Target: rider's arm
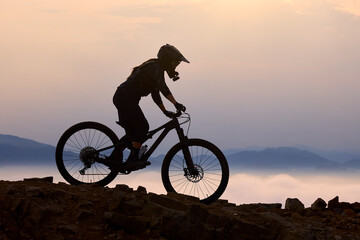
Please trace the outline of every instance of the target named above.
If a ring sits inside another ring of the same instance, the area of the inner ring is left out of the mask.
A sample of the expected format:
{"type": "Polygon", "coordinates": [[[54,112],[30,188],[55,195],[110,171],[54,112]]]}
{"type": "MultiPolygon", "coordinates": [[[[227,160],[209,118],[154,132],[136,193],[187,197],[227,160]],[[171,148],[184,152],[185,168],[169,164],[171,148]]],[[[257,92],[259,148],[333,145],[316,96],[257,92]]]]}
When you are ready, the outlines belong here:
{"type": "Polygon", "coordinates": [[[174,106],[177,102],[172,94],[170,94],[166,96],[166,97],[174,106]]]}
{"type": "Polygon", "coordinates": [[[158,90],[156,90],[152,92],[151,95],[154,102],[158,105],[162,104],[162,100],[158,90]]]}
{"type": "Polygon", "coordinates": [[[152,96],[155,103],[157,103],[157,104],[162,111],[165,112],[167,111],[165,107],[162,102],[159,92],[160,91],[164,97],[165,96],[174,106],[177,104],[178,104],[168,87],[165,82],[164,76],[162,75],[157,78],[158,82],[159,91],[156,91],[152,93],[152,96]]]}
{"type": "Polygon", "coordinates": [[[167,95],[166,97],[175,107],[177,111],[185,112],[186,111],[186,107],[180,103],[178,103],[175,99],[172,94],[167,95]]]}
{"type": "Polygon", "coordinates": [[[156,103],[163,113],[164,112],[166,111],[166,109],[162,101],[161,97],[159,93],[159,91],[155,91],[151,93],[152,98],[155,103],[156,103]]]}
{"type": "Polygon", "coordinates": [[[161,110],[162,112],[166,112],[167,111],[164,105],[163,104],[159,104],[158,106],[161,110]]]}
{"type": "MultiPolygon", "coordinates": [[[[167,111],[161,99],[161,97],[159,93],[159,91],[155,91],[151,93],[151,95],[153,99],[153,100],[158,106],[161,110],[162,112],[166,112],[167,111]]],[[[171,94],[167,95],[166,97],[169,101],[175,105],[177,103],[173,95],[171,94]]]]}

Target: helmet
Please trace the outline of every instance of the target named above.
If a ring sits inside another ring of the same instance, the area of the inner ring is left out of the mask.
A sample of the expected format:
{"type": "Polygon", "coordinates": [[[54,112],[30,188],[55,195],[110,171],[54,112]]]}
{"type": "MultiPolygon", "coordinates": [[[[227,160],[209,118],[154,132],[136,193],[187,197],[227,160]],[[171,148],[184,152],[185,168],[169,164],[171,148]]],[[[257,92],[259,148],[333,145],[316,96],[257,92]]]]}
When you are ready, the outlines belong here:
{"type": "Polygon", "coordinates": [[[173,46],[169,44],[165,44],[167,45],[162,46],[159,51],[157,55],[158,58],[160,63],[167,73],[169,77],[173,79],[173,81],[175,81],[179,79],[178,72],[175,71],[175,69],[180,63],[182,61],[189,63],[190,63],[180,52],[180,51],[173,46]]]}

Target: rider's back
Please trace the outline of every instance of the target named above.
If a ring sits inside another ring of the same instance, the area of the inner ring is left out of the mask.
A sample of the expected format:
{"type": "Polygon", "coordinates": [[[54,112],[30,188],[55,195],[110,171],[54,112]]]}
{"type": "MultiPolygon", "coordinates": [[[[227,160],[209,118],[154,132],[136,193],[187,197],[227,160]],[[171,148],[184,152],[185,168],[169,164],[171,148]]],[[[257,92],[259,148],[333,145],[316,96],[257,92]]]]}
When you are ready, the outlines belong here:
{"type": "Polygon", "coordinates": [[[139,66],[135,67],[130,75],[125,82],[118,86],[128,93],[135,97],[139,97],[146,96],[151,93],[155,91],[161,91],[166,97],[170,92],[165,82],[164,71],[157,59],[150,59],[139,66]]]}

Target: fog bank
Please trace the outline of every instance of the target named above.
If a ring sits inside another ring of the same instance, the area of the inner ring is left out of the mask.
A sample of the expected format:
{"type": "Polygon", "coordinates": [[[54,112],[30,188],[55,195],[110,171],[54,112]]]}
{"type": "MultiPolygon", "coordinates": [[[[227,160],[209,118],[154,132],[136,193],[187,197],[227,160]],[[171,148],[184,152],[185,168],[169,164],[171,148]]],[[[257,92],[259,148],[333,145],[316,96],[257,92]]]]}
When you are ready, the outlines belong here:
{"type": "MultiPolygon", "coordinates": [[[[359,183],[360,177],[354,176],[347,176],[339,174],[325,175],[299,175],[279,174],[231,173],[230,180],[227,189],[221,198],[237,204],[254,203],[282,203],[284,205],[287,198],[297,198],[305,204],[305,207],[309,207],[318,197],[323,198],[326,202],[339,195],[340,201],[355,202],[360,202],[360,185],[359,183]]],[[[165,194],[166,192],[162,184],[160,172],[150,171],[140,171],[126,175],[119,175],[108,187],[113,187],[117,184],[125,184],[135,189],[139,186],[145,187],[147,191],[159,194],[165,194]]],[[[8,180],[12,181],[21,180],[25,178],[53,176],[56,183],[65,181],[58,172],[56,168],[42,167],[27,167],[4,167],[0,168],[0,180],[8,180]]]]}

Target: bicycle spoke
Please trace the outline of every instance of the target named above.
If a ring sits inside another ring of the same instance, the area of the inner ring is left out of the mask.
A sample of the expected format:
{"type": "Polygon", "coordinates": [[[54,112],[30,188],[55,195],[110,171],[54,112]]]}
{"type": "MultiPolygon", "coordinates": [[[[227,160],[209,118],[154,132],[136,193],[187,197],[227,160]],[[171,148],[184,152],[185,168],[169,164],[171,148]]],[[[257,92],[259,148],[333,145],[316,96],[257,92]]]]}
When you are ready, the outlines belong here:
{"type": "MultiPolygon", "coordinates": [[[[117,175],[117,171],[113,171],[103,164],[98,162],[100,160],[107,156],[112,152],[111,147],[117,143],[119,139],[111,129],[102,124],[94,122],[82,122],[74,125],[64,132],[59,141],[56,148],[56,164],[63,178],[71,184],[96,183],[104,186],[110,183],[117,175]],[[101,148],[109,148],[100,152],[95,151],[101,148]]],[[[120,161],[122,161],[122,152],[119,156],[120,161]]]]}
{"type": "MultiPolygon", "coordinates": [[[[92,164],[91,168],[86,170],[84,175],[80,174],[79,172],[83,167],[82,163],[79,157],[80,151],[85,147],[90,146],[94,146],[94,149],[100,148],[111,141],[105,134],[100,131],[93,129],[84,129],[75,133],[69,138],[65,145],[68,148],[64,148],[64,151],[69,152],[74,152],[73,154],[63,154],[64,165],[67,170],[74,178],[79,180],[83,182],[96,182],[101,180],[108,175],[110,171],[104,168],[103,164],[98,164],[96,163],[92,164]],[[74,151],[75,150],[79,153],[75,153],[74,151]]],[[[102,153],[102,155],[110,153],[102,153]]]]}
{"type": "Polygon", "coordinates": [[[185,179],[180,179],[176,181],[182,181],[175,186],[174,187],[175,189],[179,188],[177,187],[181,185],[183,186],[179,189],[180,192],[184,185],[187,185],[189,182],[185,179]]]}
{"type": "Polygon", "coordinates": [[[171,178],[179,176],[184,177],[184,175],[182,171],[181,173],[177,174],[173,174],[169,177],[173,177],[171,178]]]}
{"type": "Polygon", "coordinates": [[[182,146],[177,147],[176,152],[173,153],[166,158],[167,168],[162,170],[162,175],[165,187],[168,190],[192,196],[199,198],[201,202],[210,203],[218,199],[225,189],[228,181],[228,168],[226,160],[220,150],[215,146],[205,140],[197,139],[189,139],[188,146],[191,159],[194,165],[194,169],[189,169],[186,164],[183,153],[182,146]]]}
{"type": "MultiPolygon", "coordinates": [[[[183,168],[171,165],[170,167],[172,167],[178,169],[178,171],[183,171],[183,168]]],[[[175,170],[174,169],[174,171],[175,171],[175,170]]]]}

